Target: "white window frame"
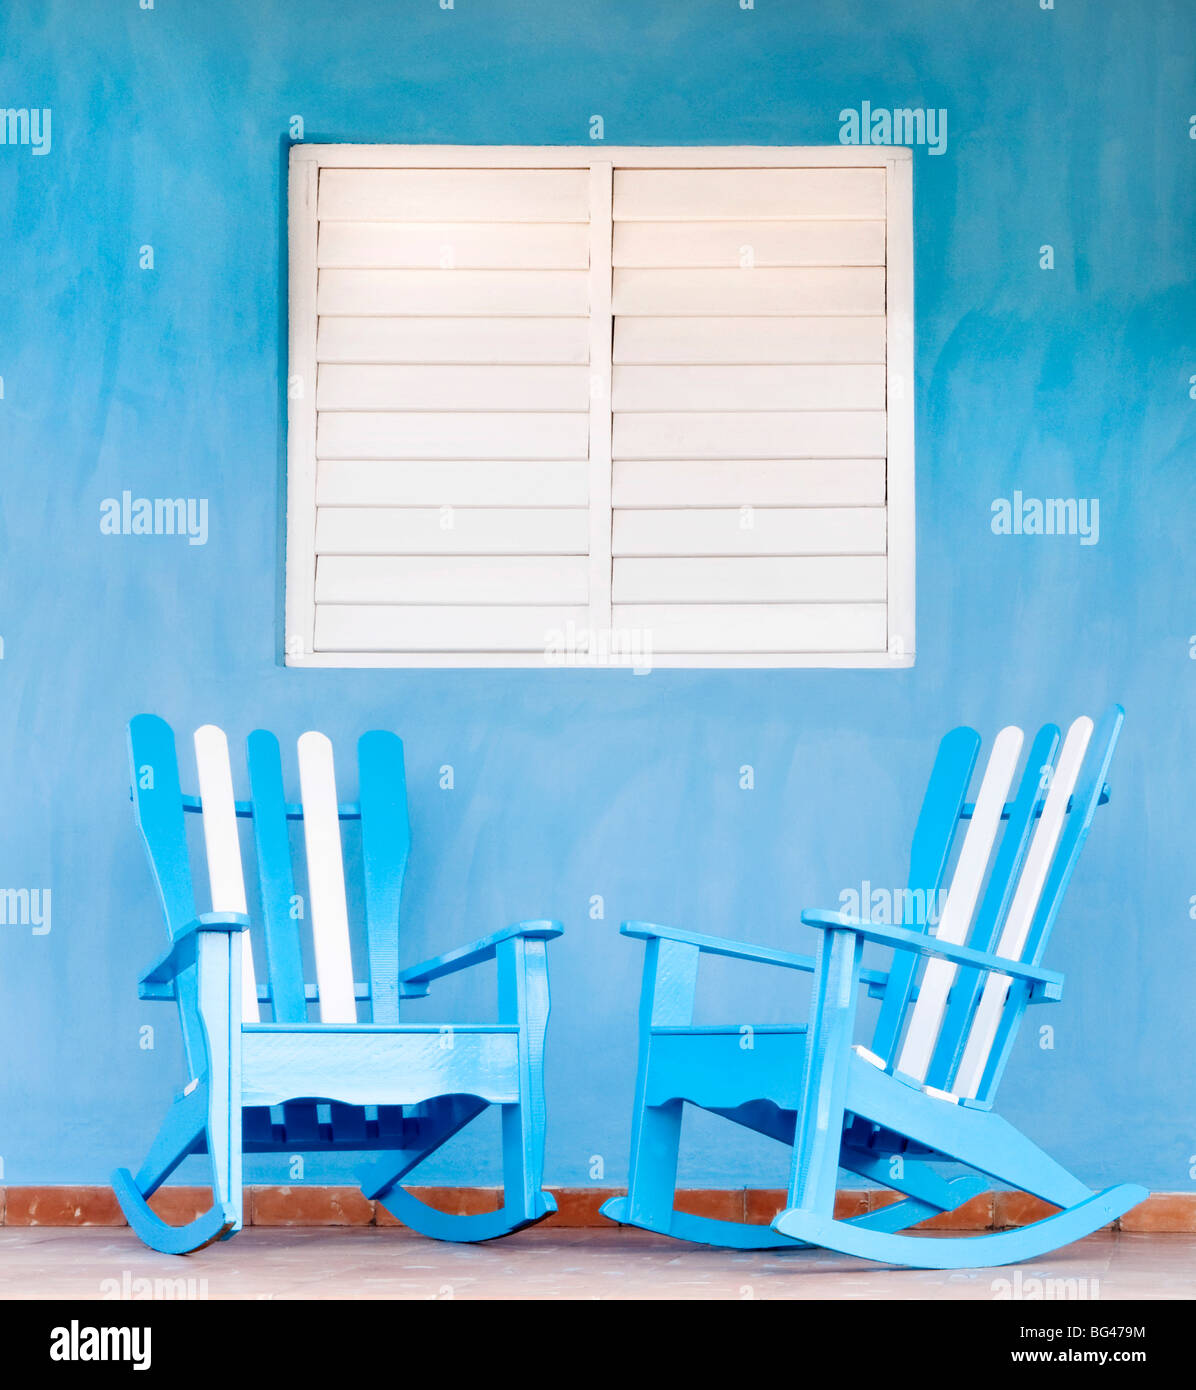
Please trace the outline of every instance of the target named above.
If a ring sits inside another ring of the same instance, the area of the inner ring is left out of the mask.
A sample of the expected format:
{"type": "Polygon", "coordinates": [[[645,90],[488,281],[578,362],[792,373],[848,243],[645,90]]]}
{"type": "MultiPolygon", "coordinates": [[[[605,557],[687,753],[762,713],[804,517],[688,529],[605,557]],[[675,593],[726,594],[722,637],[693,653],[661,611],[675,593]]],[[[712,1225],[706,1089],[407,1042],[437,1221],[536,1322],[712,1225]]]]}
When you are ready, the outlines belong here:
{"type": "MultiPolygon", "coordinates": [[[[316,203],[319,175],[323,168],[590,168],[593,197],[604,198],[608,214],[613,168],[717,168],[862,167],[883,169],[886,175],[886,517],[886,652],[736,652],[652,653],[651,666],[694,668],[903,668],[915,661],[915,510],[913,324],[912,164],[909,148],[842,146],[608,146],[597,144],[582,146],[494,146],[354,144],[296,145],[290,151],[288,200],[289,328],[285,623],[284,664],[297,667],[542,668],[551,664],[543,654],[468,652],[314,652],[315,611],[317,230],[316,203]]],[[[591,410],[590,445],[591,625],[609,622],[611,585],[611,423],[610,402],[611,266],[591,261],[591,373],[606,374],[608,411],[591,410]]]]}

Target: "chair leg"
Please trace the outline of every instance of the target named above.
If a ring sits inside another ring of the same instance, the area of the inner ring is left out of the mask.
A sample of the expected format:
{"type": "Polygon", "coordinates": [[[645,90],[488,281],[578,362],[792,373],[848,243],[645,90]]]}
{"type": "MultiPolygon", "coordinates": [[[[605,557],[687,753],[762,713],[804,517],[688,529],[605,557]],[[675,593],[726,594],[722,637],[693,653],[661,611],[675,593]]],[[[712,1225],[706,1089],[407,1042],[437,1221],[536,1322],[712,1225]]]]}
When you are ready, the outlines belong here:
{"type": "Polygon", "coordinates": [[[550,1005],[545,941],[520,937],[501,943],[498,949],[499,1015],[501,1021],[519,1025],[519,1102],[502,1106],[504,1209],[524,1224],[541,1219],[555,1210],[555,1200],[542,1190],[546,1117],[543,1075],[545,1041],[550,1005]]]}
{"type": "Polygon", "coordinates": [[[822,933],[815,984],[814,1005],[809,1031],[802,1098],[796,1125],[788,1206],[832,1219],[842,1142],[856,1000],[856,981],[861,950],[860,939],[849,931],[832,930],[822,933]]]}

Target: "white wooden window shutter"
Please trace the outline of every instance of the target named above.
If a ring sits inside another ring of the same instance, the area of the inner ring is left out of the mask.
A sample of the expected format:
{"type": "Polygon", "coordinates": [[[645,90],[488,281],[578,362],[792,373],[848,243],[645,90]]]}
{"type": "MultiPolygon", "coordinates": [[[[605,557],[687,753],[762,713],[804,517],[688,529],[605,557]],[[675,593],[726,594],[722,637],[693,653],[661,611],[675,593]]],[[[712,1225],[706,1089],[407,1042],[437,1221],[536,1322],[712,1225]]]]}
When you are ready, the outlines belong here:
{"type": "Polygon", "coordinates": [[[290,329],[286,631],[287,664],[317,666],[542,666],[562,657],[585,665],[622,652],[657,666],[909,666],[914,660],[914,517],[911,161],[906,148],[706,148],[295,146],[290,169],[290,329]]]}

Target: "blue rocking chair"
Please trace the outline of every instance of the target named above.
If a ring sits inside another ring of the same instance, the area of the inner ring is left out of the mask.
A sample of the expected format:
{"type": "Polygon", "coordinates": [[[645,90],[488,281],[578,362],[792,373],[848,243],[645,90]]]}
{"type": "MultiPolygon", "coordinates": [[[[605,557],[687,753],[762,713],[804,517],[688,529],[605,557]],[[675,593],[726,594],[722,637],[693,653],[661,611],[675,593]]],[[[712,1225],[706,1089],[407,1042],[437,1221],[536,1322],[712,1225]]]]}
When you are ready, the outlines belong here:
{"type": "Polygon", "coordinates": [[[140,998],[178,1002],[189,1081],[177,1095],[140,1171],[116,1171],[113,1186],[129,1224],[149,1247],[182,1255],[234,1234],[242,1227],[242,1155],[249,1152],[346,1151],[374,1155],[358,1176],[365,1194],[415,1230],[439,1239],[474,1242],[501,1236],[541,1220],[556,1208],[552,1195],[541,1190],[544,1138],[543,1049],[549,1009],[546,942],[563,931],[555,921],[526,921],[402,971],[398,966],[400,898],[410,842],[402,743],[392,732],[368,732],[358,742],[359,802],[338,805],[331,743],[314,731],[298,738],[301,803],[285,801],[279,744],[272,734],[257,730],[247,740],[251,800],[235,802],[227,742],[223,731],[208,725],[194,734],[200,796],[182,794],[172,730],[161,718],[142,714],[130,722],[130,756],[136,812],[164,909],[171,946],[140,980],[140,998]],[[433,1209],[399,1185],[406,1175],[491,1104],[502,1108],[504,1205],[495,1212],[460,1216],[433,1209]],[[400,998],[426,995],[430,981],[485,961],[498,960],[498,1024],[477,1026],[400,1024],[400,998]],[[190,1154],[209,1155],[214,1206],[182,1227],[164,1223],[146,1201],[190,1154]],[[340,822],[359,823],[368,949],[368,985],[356,983],[352,965],[340,822]],[[269,985],[256,984],[237,818],[252,820],[269,985]],[[298,918],[305,916],[293,874],[289,827],[302,820],[316,986],[306,985],[298,918]],[[190,811],[202,818],[212,910],[197,916],[185,820],[190,811]],[[369,1004],[369,1022],[358,1020],[361,1002],[369,1004]]]}
{"type": "Polygon", "coordinates": [[[920,929],[855,920],[835,911],[806,911],[801,920],[823,934],[817,959],[644,923],[623,923],[622,933],[646,941],[629,1191],[602,1207],[608,1218],[671,1236],[740,1248],[822,1247],[887,1263],[937,1269],[998,1265],[1034,1258],[1107,1225],[1149,1195],[1128,1183],[1095,1193],[992,1111],[995,1094],[1026,1007],[1061,997],[1062,977],[1039,964],[1097,806],[1109,798],[1105,780],[1125,712],[1113,705],[1095,730],[1086,716],[1072,723],[1056,761],[1061,731],[1046,725],[1033,741],[1016,794],[1008,800],[1024,741],[1021,729],[1006,727],[996,737],[974,805],[966,800],[981,741],[973,729],[956,728],[942,740],[913,840],[907,903],[937,903],[960,826],[964,826],[936,935],[920,929]],[[768,1226],[716,1220],[673,1210],[683,1104],[688,1103],[793,1146],[788,1204],[768,1226]],[[702,1027],[692,1023],[697,968],[702,954],[736,958],[815,975],[810,1023],[754,1028],[751,1049],[741,1047],[741,1025],[702,1027]],[[1035,1195],[1060,1210],[1024,1227],[970,1237],[902,1234],[931,1216],[954,1209],[990,1186],[989,1179],[1035,1195]],[[898,1192],[898,1200],[859,1216],[837,1220],[833,1209],[840,1167],[898,1192]],[[870,1049],[853,1043],[860,987],[881,1001],[870,1049]],[[862,946],[870,941],[893,949],[893,967],[885,974],[861,966],[862,946]],[[948,1180],[933,1164],[960,1164],[972,1171],[948,1180]]]}

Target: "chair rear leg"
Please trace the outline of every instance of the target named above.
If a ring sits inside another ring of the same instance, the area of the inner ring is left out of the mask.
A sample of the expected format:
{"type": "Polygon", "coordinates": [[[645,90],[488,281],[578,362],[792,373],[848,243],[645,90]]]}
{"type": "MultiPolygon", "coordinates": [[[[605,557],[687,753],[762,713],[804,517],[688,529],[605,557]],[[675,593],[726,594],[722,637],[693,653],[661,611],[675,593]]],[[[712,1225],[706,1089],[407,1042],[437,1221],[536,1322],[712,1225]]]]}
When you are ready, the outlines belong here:
{"type": "Polygon", "coordinates": [[[613,1219],[667,1233],[674,1216],[674,1205],[684,1101],[677,1100],[655,1106],[648,1105],[637,1095],[637,1105],[633,1120],[628,1192],[626,1198],[616,1198],[604,1205],[603,1212],[613,1219]]]}
{"type": "Polygon", "coordinates": [[[541,1219],[557,1209],[554,1198],[542,1190],[546,1115],[543,1077],[545,1040],[550,1009],[546,941],[518,937],[498,945],[499,1020],[518,1025],[519,1102],[502,1106],[504,1213],[523,1224],[541,1219]]]}

